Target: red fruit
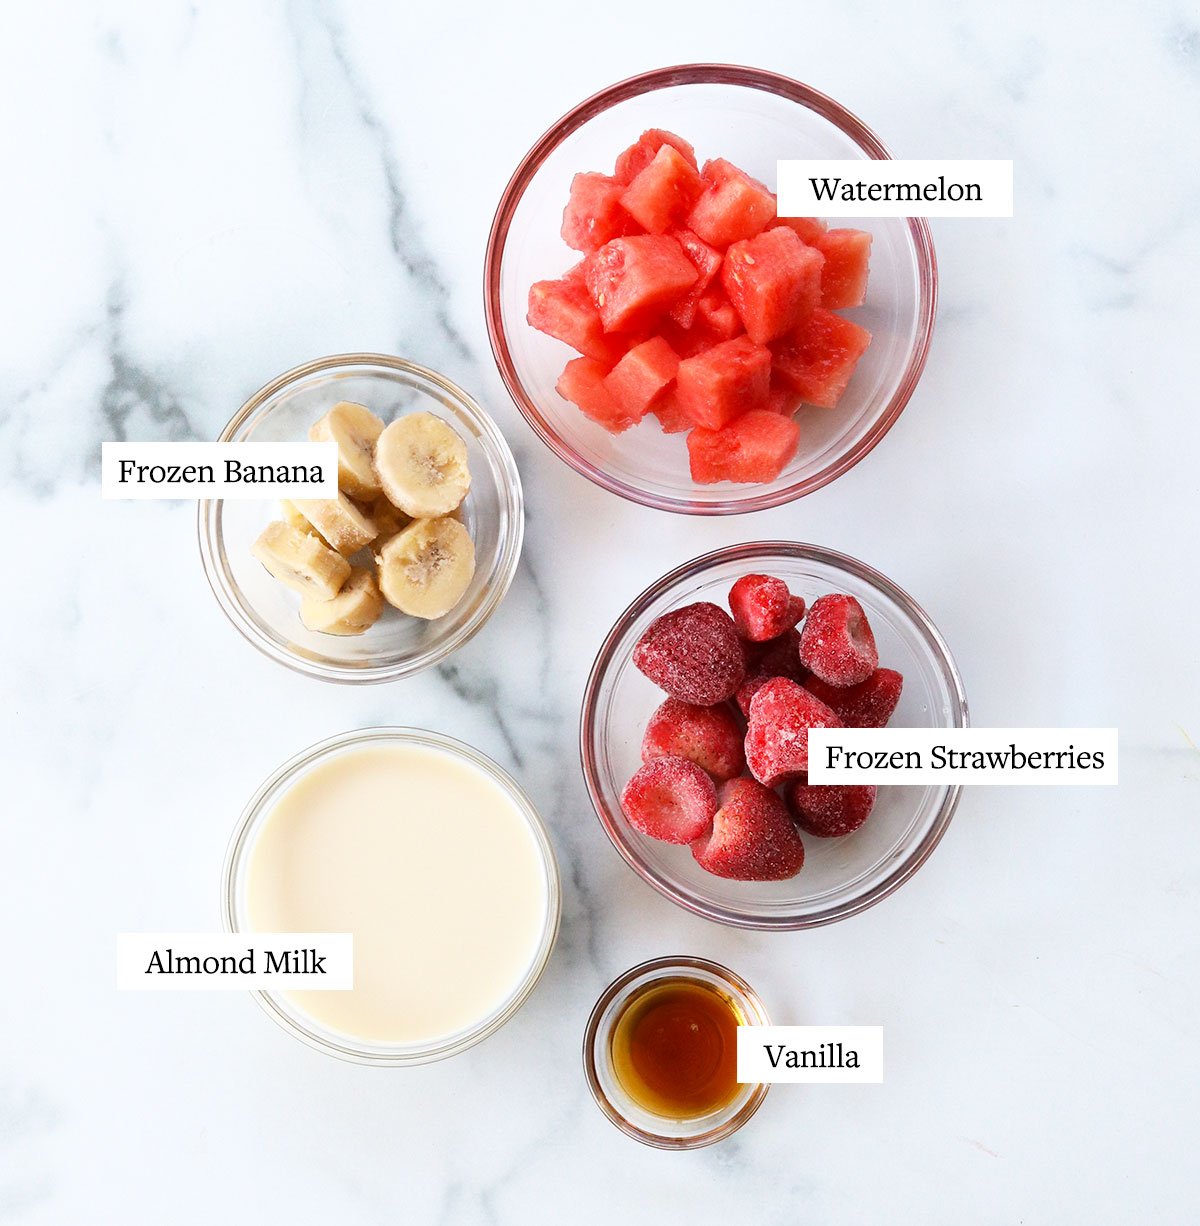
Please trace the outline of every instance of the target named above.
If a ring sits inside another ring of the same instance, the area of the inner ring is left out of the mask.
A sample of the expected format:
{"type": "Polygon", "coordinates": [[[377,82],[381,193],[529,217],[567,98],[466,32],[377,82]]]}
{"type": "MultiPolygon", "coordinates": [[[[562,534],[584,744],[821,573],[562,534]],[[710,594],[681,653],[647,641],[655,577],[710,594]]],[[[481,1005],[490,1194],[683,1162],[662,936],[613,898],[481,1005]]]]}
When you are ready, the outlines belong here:
{"type": "Polygon", "coordinates": [[[820,219],[814,218],[777,218],[772,227],[785,227],[791,230],[807,245],[815,245],[820,236],[827,231],[827,223],[820,219]]]}
{"type": "Polygon", "coordinates": [[[775,227],[753,238],[734,243],[727,251],[721,272],[722,282],[751,339],[760,344],[775,340],[793,329],[822,303],[822,268],[824,258],[819,250],[805,245],[789,228],[775,227]]]}
{"type": "Polygon", "coordinates": [[[855,686],[867,680],[878,666],[878,652],[872,631],[865,613],[857,599],[846,594],[830,594],[818,598],[810,608],[801,634],[799,655],[802,664],[819,679],[837,687],[855,686]]]}
{"type": "Polygon", "coordinates": [[[698,483],[711,483],[725,480],[744,483],[767,483],[776,479],[795,455],[799,440],[799,427],[794,420],[766,409],[748,412],[720,430],[696,428],[687,436],[691,477],[698,483]]]}
{"type": "Polygon", "coordinates": [[[768,672],[755,671],[749,675],[739,688],[735,696],[736,703],[745,718],[749,718],[750,706],[754,696],[763,685],[772,678],[768,672]]]}
{"type": "Polygon", "coordinates": [[[586,357],[580,357],[568,362],[555,387],[562,397],[579,407],[584,414],[610,432],[617,434],[636,424],[639,418],[628,413],[614,398],[606,386],[607,366],[586,357]]]}
{"type": "Polygon", "coordinates": [[[563,214],[561,234],[567,245],[578,251],[587,253],[595,250],[612,239],[636,231],[636,226],[619,203],[625,188],[612,177],[594,173],[575,174],[571,184],[569,200],[563,214]]]}
{"type": "Polygon", "coordinates": [[[621,799],[622,808],[631,825],[641,833],[671,843],[691,843],[709,830],[718,806],[716,788],[708,775],[695,764],[680,757],[659,757],[641,767],[624,787],[621,799]]]}
{"type": "Polygon", "coordinates": [[[672,320],[684,329],[691,327],[695,318],[696,306],[700,298],[705,292],[720,268],[722,257],[721,253],[687,229],[672,231],[671,236],[676,240],[697,269],[698,279],[691,289],[672,306],[669,313],[672,320]]]}
{"type": "Polygon", "coordinates": [[[654,234],[660,234],[679,225],[686,218],[702,188],[702,183],[694,162],[690,162],[673,146],[665,144],[659,148],[652,161],[637,174],[620,197],[620,204],[643,229],[654,234]]]}
{"type": "Polygon", "coordinates": [[[773,375],[766,405],[767,410],[791,417],[801,406],[803,401],[793,390],[779,382],[773,375]]]}
{"type": "Polygon", "coordinates": [[[715,604],[699,602],[663,614],[650,624],[633,649],[633,662],[640,671],[673,698],[700,706],[711,706],[733,697],[744,677],[745,667],[741,648],[732,619],[715,604]]]}
{"type": "Polygon", "coordinates": [[[834,712],[795,682],[781,677],[768,680],[751,699],[745,747],[747,761],[751,774],[768,788],[805,774],[808,766],[808,733],[811,728],[840,727],[840,722],[834,712]]]}
{"type": "Polygon", "coordinates": [[[775,216],[775,197],[764,185],[724,159],[715,159],[706,163],[702,172],[704,188],[693,209],[687,226],[710,244],[723,248],[736,241],[752,237],[762,231],[775,216]]]}
{"type": "Polygon", "coordinates": [[[611,363],[620,356],[619,344],[616,340],[605,335],[599,314],[585,286],[572,273],[563,279],[536,282],[529,291],[527,322],[536,329],[562,341],[578,352],[592,359],[611,363]]]}
{"type": "Polygon", "coordinates": [[[673,383],[680,360],[667,342],[660,337],[653,337],[630,349],[616,364],[605,379],[605,386],[619,406],[632,418],[639,420],[673,383]]]}
{"type": "Polygon", "coordinates": [[[642,743],[642,758],[644,762],[667,756],[684,758],[696,764],[719,783],[740,774],[745,766],[743,735],[731,710],[725,705],[706,707],[682,702],[669,697],[654,713],[649,720],[642,743]]]}
{"type": "Polygon", "coordinates": [[[801,780],[788,785],[785,793],[793,816],[803,831],[819,837],[840,837],[851,833],[863,825],[873,808],[878,789],[871,785],[809,785],[801,780]]]}
{"type": "Polygon", "coordinates": [[[814,244],[825,258],[821,274],[821,306],[830,310],[855,307],[864,303],[867,285],[871,240],[870,233],[852,229],[831,229],[818,237],[814,244]]]}
{"type": "Polygon", "coordinates": [[[621,153],[616,160],[614,177],[623,184],[629,184],[647,166],[651,163],[663,145],[669,145],[682,155],[693,168],[697,167],[694,149],[688,142],[668,131],[660,129],[649,129],[642,134],[636,142],[621,153]]]}
{"type": "Polygon", "coordinates": [[[804,615],[805,601],[792,596],[786,584],[781,579],[759,574],[749,574],[738,579],[729,592],[729,603],[739,635],[753,642],[764,642],[776,638],[795,626],[804,615]]]}
{"type": "Polygon", "coordinates": [[[611,240],[587,258],[584,271],[587,286],[606,332],[635,330],[649,324],[695,283],[698,275],[695,267],[675,240],[663,235],[639,235],[611,240]]]}
{"type": "Polygon", "coordinates": [[[885,727],[897,707],[903,687],[903,676],[892,669],[876,669],[864,682],[848,687],[836,687],[812,675],[801,682],[808,690],[834,710],[845,727],[878,728],[885,727]]]}
{"type": "Polygon", "coordinates": [[[671,387],[650,410],[649,414],[657,419],[663,432],[669,434],[685,432],[692,428],[692,423],[679,406],[675,389],[671,387]]]}
{"type": "Polygon", "coordinates": [[[742,322],[733,305],[725,295],[720,286],[714,286],[697,301],[695,322],[692,329],[710,338],[713,345],[738,338],[743,332],[742,322]]]}
{"type": "Polygon", "coordinates": [[[823,308],[819,307],[793,331],[772,345],[774,356],[774,373],[807,403],[830,408],[836,406],[854,371],[856,364],[870,343],[871,334],[854,323],[823,308]]]}
{"type": "Polygon", "coordinates": [[[785,806],[776,794],[752,779],[738,778],[723,784],[719,793],[719,805],[710,835],[699,837],[692,845],[693,856],[701,867],[719,877],[756,881],[781,880],[795,876],[804,864],[804,847],[785,806]]]}
{"type": "Polygon", "coordinates": [[[779,637],[763,645],[764,649],[760,654],[756,663],[756,669],[770,677],[781,676],[803,685],[809,675],[800,662],[799,655],[800,634],[798,630],[792,628],[779,637]]]}
{"type": "Polygon", "coordinates": [[[771,352],[744,336],[720,344],[680,363],[677,375],[678,404],[695,424],[711,430],[718,430],[736,417],[765,404],[769,388],[771,352]]]}

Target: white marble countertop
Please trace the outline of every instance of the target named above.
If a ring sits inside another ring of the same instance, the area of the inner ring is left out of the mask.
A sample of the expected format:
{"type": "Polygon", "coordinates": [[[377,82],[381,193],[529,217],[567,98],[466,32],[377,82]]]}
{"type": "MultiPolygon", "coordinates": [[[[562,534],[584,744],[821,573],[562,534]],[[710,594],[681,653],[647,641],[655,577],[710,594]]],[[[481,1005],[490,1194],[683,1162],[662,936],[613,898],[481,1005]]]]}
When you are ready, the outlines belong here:
{"type": "Polygon", "coordinates": [[[0,519],[16,532],[3,608],[5,809],[1,822],[0,1223],[49,1224],[658,1222],[1175,1223],[1200,1214],[1194,1172],[1200,672],[1195,634],[1199,423],[1185,367],[1200,321],[1190,280],[1197,242],[1200,20],[1157,0],[1115,19],[1086,4],[754,6],[569,6],[323,4],[28,6],[10,16],[0,50],[4,343],[0,355],[0,519]],[[760,64],[811,82],[859,113],[899,155],[1015,158],[1019,215],[1013,221],[935,222],[943,304],[930,362],[911,405],[884,443],[850,474],[802,502],[750,518],[698,522],[628,506],[568,471],[532,436],[507,398],[486,347],[480,291],[482,249],[499,189],[535,135],[583,95],[633,71],[692,58],[760,64]],[[600,638],[634,593],[673,564],[724,543],[773,536],[815,541],[863,557],[919,597],[953,646],[979,725],[1120,725],[1123,775],[1119,789],[975,789],[927,866],[898,894],[855,920],[785,936],[727,931],[681,912],[637,881],[606,842],[583,790],[574,740],[581,687],[600,638]],[[548,815],[565,870],[565,928],[547,976],[514,1022],[467,1056],[408,1072],[348,1067],[294,1043],[239,993],[119,995],[112,986],[115,932],[215,927],[220,863],[235,817],[261,777],[301,746],[350,727],[410,721],[468,739],[514,770],[548,815]],[[104,438],[211,438],[251,390],[300,360],[355,348],[403,353],[440,368],[481,397],[512,440],[529,494],[527,550],[512,594],[450,672],[385,687],[333,688],[288,673],[251,650],[222,619],[200,572],[190,505],[100,502],[97,445],[104,438]],[[578,1053],[585,1016],[603,984],[638,959],[685,950],[727,961],[754,982],[779,1020],[885,1024],[888,1065],[883,1086],[777,1087],[753,1124],[724,1146],[680,1156],[639,1148],[605,1122],[586,1094],[578,1053]]]}

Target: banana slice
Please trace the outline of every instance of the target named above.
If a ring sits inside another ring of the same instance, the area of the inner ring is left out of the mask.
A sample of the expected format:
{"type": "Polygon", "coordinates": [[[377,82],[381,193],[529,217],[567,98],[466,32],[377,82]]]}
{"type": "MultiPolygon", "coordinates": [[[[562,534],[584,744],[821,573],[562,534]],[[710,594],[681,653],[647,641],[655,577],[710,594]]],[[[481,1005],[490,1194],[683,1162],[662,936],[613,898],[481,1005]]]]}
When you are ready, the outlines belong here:
{"type": "Polygon", "coordinates": [[[296,499],[293,504],[326,542],[339,553],[348,556],[374,541],[378,534],[377,525],[356,506],[345,494],[340,492],[337,500],[318,500],[296,499]]]}
{"type": "Polygon", "coordinates": [[[259,560],[273,577],[304,595],[328,601],[335,597],[350,574],[350,564],[314,535],[282,521],[272,521],[262,532],[251,548],[252,555],[259,560]]]}
{"type": "Polygon", "coordinates": [[[470,487],[466,442],[444,421],[426,411],[400,417],[387,426],[377,440],[375,448],[375,469],[384,493],[391,502],[413,518],[435,518],[449,514],[462,502],[470,487]]]}
{"type": "Polygon", "coordinates": [[[365,514],[376,523],[377,534],[371,548],[378,552],[387,541],[410,523],[410,517],[394,505],[385,497],[380,497],[367,507],[363,508],[365,514]]]}
{"type": "Polygon", "coordinates": [[[445,615],[459,602],[469,585],[475,569],[475,552],[473,542],[465,527],[455,519],[443,517],[435,519],[418,519],[385,543],[377,559],[380,589],[389,603],[408,615],[431,620],[445,615]]]}
{"type": "Polygon", "coordinates": [[[370,628],[380,617],[384,603],[373,575],[368,568],[352,568],[350,576],[336,596],[328,600],[306,597],[300,605],[300,616],[303,623],[309,630],[336,635],[358,635],[370,628]]]}
{"type": "Polygon", "coordinates": [[[372,499],[380,493],[380,483],[373,466],[373,454],[376,442],[384,428],[383,422],[364,406],[351,402],[339,402],[310,428],[309,436],[312,441],[335,441],[338,446],[338,483],[341,490],[354,497],[372,499]]]}

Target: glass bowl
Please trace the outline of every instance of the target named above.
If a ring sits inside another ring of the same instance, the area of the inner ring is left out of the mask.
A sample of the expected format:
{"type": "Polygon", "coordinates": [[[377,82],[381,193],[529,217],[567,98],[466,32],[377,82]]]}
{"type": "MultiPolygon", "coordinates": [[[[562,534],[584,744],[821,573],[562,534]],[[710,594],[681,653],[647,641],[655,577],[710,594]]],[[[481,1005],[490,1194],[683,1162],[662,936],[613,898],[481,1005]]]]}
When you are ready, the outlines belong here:
{"type": "Polygon", "coordinates": [[[695,982],[718,993],[731,1003],[741,1025],[770,1025],[765,1006],[747,982],[726,967],[699,957],[663,957],[635,966],[606,987],[594,1007],[586,1027],[583,1049],[585,1075],[594,1100],[606,1116],[623,1132],[645,1144],[664,1149],[695,1149],[715,1143],[733,1134],[753,1116],[767,1095],[769,1084],[746,1082],[728,1104],[705,1116],[688,1119],[670,1119],[646,1110],[627,1093],[617,1076],[612,1053],[612,1035],[626,1008],[651,987],[665,980],[695,982]]]}
{"type": "Polygon", "coordinates": [[[557,394],[554,383],[573,350],[526,324],[527,294],[533,281],[558,277],[581,257],[562,242],[559,229],[573,174],[587,170],[609,171],[618,153],[649,127],[666,127],[694,144],[700,159],[723,156],[768,184],[775,181],[775,161],[790,158],[884,159],[889,152],[868,128],[836,102],[807,86],[771,72],[731,65],[693,64],[651,71],[610,86],[579,104],[549,129],[523,159],[503,192],[491,229],[485,265],[485,309],[490,340],[499,370],[516,404],[533,429],[558,457],[600,486],[638,503],[675,512],[710,515],[745,512],[779,505],[816,490],[851,468],[879,442],[908,402],[924,366],[934,323],[937,292],[936,259],[925,219],[876,218],[848,220],[845,224],[872,232],[873,240],[867,301],[848,315],[874,335],[837,410],[804,407],[800,412],[801,439],[798,454],[773,483],[699,485],[690,480],[684,435],[664,435],[652,423],[612,436],[557,394]]]}
{"type": "Polygon", "coordinates": [[[257,790],[240,817],[228,849],[223,873],[221,910],[224,929],[229,932],[250,932],[246,892],[250,854],[260,831],[280,798],[306,771],[342,753],[380,744],[413,745],[446,754],[481,772],[507,794],[526,821],[542,862],[545,888],[545,913],[540,941],[531,962],[508,996],[488,1015],[467,1028],[426,1043],[389,1044],[366,1041],[322,1025],[279,991],[253,991],[258,1004],[285,1030],[316,1049],[351,1062],[380,1066],[402,1066],[429,1063],[460,1053],[491,1035],[513,1016],[529,996],[549,961],[560,923],[561,889],[557,864],[548,832],[533,804],[518,784],[492,760],[463,742],[420,728],[369,728],[336,736],[308,748],[279,767],[257,790]]]}
{"type": "Polygon", "coordinates": [[[468,394],[440,374],[400,358],[376,354],[350,354],[315,360],[281,375],[251,396],[221,433],[219,441],[303,441],[311,425],[339,400],[360,401],[386,422],[409,411],[428,410],[448,421],[466,441],[472,481],[460,512],[476,546],[476,571],[466,594],[449,614],[432,622],[406,616],[388,607],[378,622],[361,636],[337,636],[308,631],[299,619],[299,596],[270,576],[249,550],[267,522],[280,516],[277,501],[204,500],[198,506],[199,544],[206,575],[221,608],[244,637],[267,656],[300,672],[327,681],[357,683],[384,682],[412,675],[444,659],[476,634],[498,606],[511,584],[519,559],[524,529],[522,485],[510,449],[495,423],[468,394]]]}
{"type": "Polygon", "coordinates": [[[673,570],[638,596],[620,618],[602,645],[585,689],[580,729],[582,765],[589,794],[602,825],[619,853],[641,878],[681,907],[711,920],[742,928],[793,929],[819,926],[854,915],[891,894],[925,862],[944,833],[959,801],[958,786],[881,786],[875,808],[867,823],[852,835],[830,840],[804,836],[806,859],[802,871],[792,879],[773,882],[741,882],[716,877],[697,866],[689,849],[644,837],[630,826],[620,807],[621,789],[641,764],[641,741],[649,716],[666,696],[632,665],[633,647],[652,620],[676,606],[707,600],[724,608],[731,583],[745,573],[775,574],[809,602],[828,592],[846,592],[860,600],[873,628],[882,665],[904,674],[903,694],[890,726],[960,728],[968,725],[968,709],[961,678],[946,645],[927,615],[907,594],[874,569],[850,557],[812,545],[773,541],[728,547],[709,553],[673,570]]]}

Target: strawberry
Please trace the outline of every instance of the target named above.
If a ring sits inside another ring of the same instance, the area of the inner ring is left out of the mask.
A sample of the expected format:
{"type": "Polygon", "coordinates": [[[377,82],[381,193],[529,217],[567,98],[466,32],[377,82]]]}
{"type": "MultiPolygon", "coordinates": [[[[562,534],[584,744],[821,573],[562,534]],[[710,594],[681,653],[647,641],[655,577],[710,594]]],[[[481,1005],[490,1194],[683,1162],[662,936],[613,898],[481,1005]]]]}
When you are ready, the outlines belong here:
{"type": "Polygon", "coordinates": [[[846,594],[830,594],[818,598],[809,609],[800,638],[799,656],[801,663],[821,680],[833,686],[848,687],[866,681],[878,666],[878,653],[871,627],[858,600],[846,594]]]}
{"type": "Polygon", "coordinates": [[[786,584],[781,579],[759,574],[749,574],[738,579],[730,590],[729,603],[738,632],[745,639],[755,642],[765,642],[775,638],[794,628],[804,615],[806,602],[801,598],[792,596],[786,584]]]}
{"type": "Polygon", "coordinates": [[[707,774],[692,762],[678,757],[659,757],[642,766],[626,784],[621,797],[622,808],[631,825],[641,833],[653,838],[676,844],[691,843],[709,830],[718,806],[715,786],[707,774]]]}
{"type": "Polygon", "coordinates": [[[733,697],[745,676],[745,662],[733,621],[721,608],[709,602],[697,602],[664,614],[651,623],[634,648],[632,661],[640,671],[674,699],[701,706],[711,706],[733,697]]]}
{"type": "Polygon", "coordinates": [[[801,663],[799,654],[800,644],[800,632],[793,628],[765,644],[754,665],[755,670],[772,677],[782,676],[802,684],[809,674],[801,663]]]}
{"type": "Polygon", "coordinates": [[[727,705],[703,707],[668,698],[651,716],[646,729],[642,746],[642,760],[647,762],[667,756],[681,757],[695,763],[719,783],[739,775],[745,767],[743,736],[735,717],[727,705]]]}
{"type": "Polygon", "coordinates": [[[799,872],[804,862],[804,847],[785,806],[776,794],[754,780],[742,777],[722,784],[719,794],[720,806],[715,815],[711,833],[692,842],[692,854],[701,867],[717,876],[740,880],[764,881],[790,878],[799,872]]]}
{"type": "Polygon", "coordinates": [[[881,668],[875,670],[865,681],[850,687],[834,687],[812,675],[802,681],[802,686],[836,712],[844,727],[879,728],[886,726],[897,706],[902,692],[903,676],[895,670],[881,668]]]}
{"type": "Polygon", "coordinates": [[[752,697],[745,746],[747,762],[752,776],[770,788],[807,772],[808,762],[808,731],[814,727],[841,727],[840,721],[834,712],[798,684],[785,678],[773,678],[764,684],[752,697]]]}
{"type": "Polygon", "coordinates": [[[785,794],[793,816],[803,831],[819,837],[840,837],[851,833],[863,825],[875,804],[877,787],[869,785],[809,785],[802,779],[788,785],[785,794]]]}

